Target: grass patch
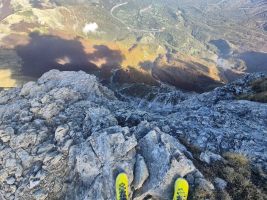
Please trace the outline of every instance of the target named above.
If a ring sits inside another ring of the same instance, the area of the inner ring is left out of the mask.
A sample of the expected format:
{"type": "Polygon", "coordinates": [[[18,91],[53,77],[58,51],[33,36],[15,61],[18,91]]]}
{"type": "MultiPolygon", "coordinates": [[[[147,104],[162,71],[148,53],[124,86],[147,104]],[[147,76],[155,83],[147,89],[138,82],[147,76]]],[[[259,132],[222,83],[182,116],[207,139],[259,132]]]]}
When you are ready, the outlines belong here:
{"type": "Polygon", "coordinates": [[[227,165],[222,168],[218,171],[219,175],[225,179],[228,183],[227,190],[229,194],[231,194],[232,198],[235,199],[256,199],[260,200],[261,199],[263,200],[265,195],[252,181],[252,172],[250,163],[248,159],[244,156],[240,154],[234,153],[225,153],[224,158],[228,161],[227,165]]]}
{"type": "Polygon", "coordinates": [[[203,188],[196,186],[198,187],[193,188],[193,190],[190,198],[188,199],[197,200],[204,200],[208,199],[211,200],[215,199],[214,193],[210,193],[212,192],[206,190],[203,188]]]}
{"type": "Polygon", "coordinates": [[[188,149],[193,154],[194,158],[193,160],[194,164],[203,174],[209,181],[214,182],[214,179],[217,177],[221,178],[227,182],[227,187],[223,190],[217,190],[211,194],[201,188],[196,187],[192,187],[190,191],[190,199],[196,199],[201,200],[208,199],[213,200],[211,199],[230,200],[230,199],[237,200],[241,200],[239,199],[248,200],[254,199],[261,200],[266,200],[267,195],[266,180],[260,173],[256,173],[253,169],[250,160],[242,154],[230,152],[225,153],[221,156],[223,156],[224,160],[216,162],[210,165],[207,164],[199,160],[199,156],[201,152],[201,150],[189,144],[184,140],[180,140],[188,149]]]}
{"type": "Polygon", "coordinates": [[[23,11],[19,13],[21,15],[25,17],[32,17],[33,15],[33,11],[31,10],[25,10],[27,11],[23,11]]]}

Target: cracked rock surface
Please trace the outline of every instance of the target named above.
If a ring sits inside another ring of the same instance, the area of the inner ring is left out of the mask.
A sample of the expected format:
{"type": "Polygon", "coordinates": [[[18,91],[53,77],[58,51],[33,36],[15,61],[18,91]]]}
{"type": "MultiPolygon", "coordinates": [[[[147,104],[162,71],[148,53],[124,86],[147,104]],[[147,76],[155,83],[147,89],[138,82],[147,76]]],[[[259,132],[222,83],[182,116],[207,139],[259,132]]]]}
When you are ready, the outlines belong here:
{"type": "Polygon", "coordinates": [[[114,181],[116,176],[119,172],[124,171],[128,174],[131,188],[130,194],[132,199],[171,199],[175,179],[179,177],[186,177],[192,185],[201,187],[209,192],[213,191],[215,187],[225,188],[228,182],[216,177],[215,186],[211,183],[211,179],[203,174],[194,163],[194,155],[179,138],[185,139],[190,143],[202,149],[200,160],[206,163],[224,159],[219,155],[225,150],[244,153],[265,173],[267,169],[267,135],[267,105],[248,101],[236,101],[233,94],[249,92],[246,82],[252,81],[254,77],[247,77],[243,80],[208,93],[189,95],[173,107],[173,112],[162,115],[153,110],[138,108],[133,104],[118,99],[111,90],[101,85],[94,76],[81,72],[60,72],[55,69],[43,75],[37,82],[29,82],[22,87],[0,92],[0,199],[25,199],[29,200],[36,199],[40,200],[51,199],[115,199],[114,181]]]}

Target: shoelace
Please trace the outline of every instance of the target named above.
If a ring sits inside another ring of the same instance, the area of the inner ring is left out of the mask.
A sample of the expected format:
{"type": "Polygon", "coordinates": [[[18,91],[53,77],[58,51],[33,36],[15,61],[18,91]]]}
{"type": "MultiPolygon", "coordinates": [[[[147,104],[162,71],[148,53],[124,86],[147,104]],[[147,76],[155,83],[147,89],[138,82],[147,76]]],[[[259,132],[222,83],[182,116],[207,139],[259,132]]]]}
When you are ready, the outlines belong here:
{"type": "Polygon", "coordinates": [[[177,200],[184,200],[186,197],[186,195],[185,195],[183,190],[181,188],[177,193],[177,200]]]}
{"type": "Polygon", "coordinates": [[[119,187],[120,196],[120,200],[127,200],[126,192],[126,188],[124,184],[120,184],[119,187]]]}

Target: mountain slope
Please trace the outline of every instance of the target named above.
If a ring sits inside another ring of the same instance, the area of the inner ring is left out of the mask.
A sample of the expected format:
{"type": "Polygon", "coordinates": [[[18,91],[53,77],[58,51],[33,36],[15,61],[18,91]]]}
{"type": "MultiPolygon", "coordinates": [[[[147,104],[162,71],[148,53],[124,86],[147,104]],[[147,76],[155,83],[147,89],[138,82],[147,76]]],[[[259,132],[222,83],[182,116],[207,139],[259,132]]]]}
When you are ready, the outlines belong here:
{"type": "Polygon", "coordinates": [[[171,0],[129,0],[125,1],[103,0],[83,0],[79,1],[43,0],[34,1],[30,0],[4,0],[0,5],[0,27],[1,31],[0,38],[0,73],[5,73],[4,79],[0,80],[0,87],[10,87],[19,86],[29,80],[34,80],[38,77],[25,73],[25,67],[40,74],[54,68],[71,71],[75,69],[90,72],[92,63],[96,69],[93,74],[98,75],[107,83],[114,72],[114,68],[120,69],[119,80],[124,82],[128,79],[132,82],[156,84],[155,77],[161,77],[165,82],[170,83],[179,88],[184,89],[185,82],[189,84],[189,89],[195,91],[207,91],[217,86],[234,80],[246,73],[261,72],[266,72],[267,58],[266,47],[267,35],[265,30],[266,26],[266,1],[234,0],[203,0],[193,1],[183,0],[179,1],[171,0]],[[52,37],[59,42],[63,40],[67,43],[79,45],[79,50],[84,55],[86,63],[77,63],[75,58],[69,56],[77,53],[76,46],[67,46],[70,53],[66,53],[66,46],[57,44],[57,48],[51,43],[42,43],[44,39],[52,37]],[[37,55],[31,55],[31,51],[26,50],[35,46],[34,52],[38,53],[39,60],[46,63],[45,68],[35,63],[28,64],[26,57],[21,56],[20,49],[24,50],[23,55],[27,54],[27,58],[35,59],[37,55]],[[110,57],[119,53],[122,58],[110,67],[110,57]],[[150,63],[150,67],[155,69],[156,73],[143,69],[143,63],[150,63]],[[173,62],[156,62],[162,58],[172,56],[173,62]],[[55,58],[45,49],[58,52],[60,56],[55,58]],[[173,64],[175,69],[166,68],[169,64],[173,64]],[[38,38],[32,38],[32,34],[39,34],[38,38]],[[6,55],[7,53],[12,57],[12,63],[6,55]],[[182,62],[183,66],[184,72],[180,70],[182,62]],[[187,81],[180,74],[185,74],[187,81]],[[188,83],[189,79],[195,83],[188,83]],[[97,55],[91,56],[96,51],[97,55]]]}

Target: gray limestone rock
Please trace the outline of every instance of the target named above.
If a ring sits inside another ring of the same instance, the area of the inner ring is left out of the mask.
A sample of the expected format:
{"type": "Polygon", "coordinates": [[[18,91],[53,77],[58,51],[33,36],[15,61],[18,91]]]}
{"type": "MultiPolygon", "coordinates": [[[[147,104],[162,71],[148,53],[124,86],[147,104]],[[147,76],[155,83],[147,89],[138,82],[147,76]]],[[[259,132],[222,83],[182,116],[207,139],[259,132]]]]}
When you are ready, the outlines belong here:
{"type": "Polygon", "coordinates": [[[63,142],[69,131],[69,126],[67,125],[62,125],[58,127],[57,128],[55,132],[55,140],[60,143],[61,142],[63,142]]]}
{"type": "Polygon", "coordinates": [[[148,195],[151,195],[156,198],[163,199],[167,199],[171,198],[172,194],[172,187],[176,178],[183,177],[192,172],[197,170],[191,161],[185,157],[186,156],[175,147],[179,146],[183,146],[179,142],[172,137],[156,129],[151,131],[140,140],[139,145],[140,150],[142,155],[146,161],[149,173],[149,177],[148,179],[141,188],[136,194],[136,199],[142,199],[148,195]],[[172,140],[172,143],[168,143],[164,138],[168,138],[172,140]],[[179,151],[178,153],[175,151],[179,151]]]}
{"type": "MultiPolygon", "coordinates": [[[[55,69],[43,75],[37,82],[30,82],[19,88],[0,92],[0,199],[81,199],[115,199],[114,182],[117,174],[123,171],[128,174],[131,190],[130,195],[132,199],[139,200],[150,197],[152,199],[171,199],[173,191],[173,185],[177,177],[186,177],[190,184],[203,188],[212,194],[214,187],[209,176],[205,177],[194,164],[195,156],[193,150],[187,147],[194,146],[201,150],[200,159],[205,162],[211,164],[215,161],[222,160],[220,154],[226,151],[242,153],[252,160],[257,169],[261,169],[262,175],[267,173],[267,136],[267,104],[237,100],[234,95],[250,93],[249,83],[263,75],[252,75],[213,91],[201,94],[188,95],[166,111],[161,112],[158,106],[156,110],[151,107],[137,107],[134,101],[124,101],[117,99],[112,91],[100,84],[94,76],[81,72],[60,72],[55,69]]],[[[227,183],[217,177],[214,181],[215,187],[223,190],[227,183]]],[[[163,94],[159,101],[165,102],[163,94]]],[[[153,105],[162,105],[154,101],[153,105]]]]}
{"type": "Polygon", "coordinates": [[[220,155],[216,154],[213,153],[209,151],[204,151],[206,152],[202,152],[200,155],[200,160],[207,163],[207,164],[211,164],[212,162],[219,161],[223,159],[220,155]]]}
{"type": "Polygon", "coordinates": [[[134,180],[134,184],[133,182],[134,187],[136,190],[141,188],[142,186],[149,176],[149,172],[147,166],[145,162],[145,160],[141,155],[137,154],[137,156],[136,161],[134,175],[135,173],[134,180]]]}
{"type": "Polygon", "coordinates": [[[216,177],[214,181],[215,186],[216,186],[218,189],[223,190],[226,188],[227,184],[228,183],[224,180],[220,178],[216,177]]]}

